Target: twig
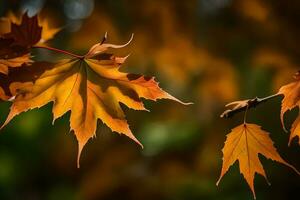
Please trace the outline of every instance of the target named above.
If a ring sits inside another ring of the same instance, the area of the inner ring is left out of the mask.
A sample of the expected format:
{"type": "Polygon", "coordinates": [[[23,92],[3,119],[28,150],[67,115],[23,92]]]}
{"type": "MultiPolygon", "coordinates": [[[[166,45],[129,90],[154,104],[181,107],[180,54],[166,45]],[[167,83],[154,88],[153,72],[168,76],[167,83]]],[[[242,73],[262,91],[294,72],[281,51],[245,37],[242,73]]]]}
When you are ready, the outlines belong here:
{"type": "Polygon", "coordinates": [[[238,101],[227,104],[226,107],[231,106],[233,106],[233,108],[225,110],[220,116],[222,118],[230,118],[236,114],[243,111],[247,109],[250,109],[257,106],[258,105],[269,100],[277,97],[283,94],[275,93],[277,94],[275,94],[262,98],[254,97],[256,98],[246,100],[238,101]]]}

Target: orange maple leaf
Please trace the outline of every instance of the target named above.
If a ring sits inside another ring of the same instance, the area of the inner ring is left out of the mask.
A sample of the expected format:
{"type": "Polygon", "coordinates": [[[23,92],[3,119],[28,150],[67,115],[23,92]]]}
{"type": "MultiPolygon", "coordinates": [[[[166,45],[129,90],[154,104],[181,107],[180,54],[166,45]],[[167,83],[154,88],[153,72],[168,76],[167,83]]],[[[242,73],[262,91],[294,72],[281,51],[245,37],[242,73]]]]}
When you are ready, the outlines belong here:
{"type": "Polygon", "coordinates": [[[283,119],[283,117],[285,112],[294,108],[298,106],[300,106],[300,73],[296,73],[295,77],[294,75],[295,81],[293,82],[283,86],[280,88],[278,93],[284,95],[281,106],[281,120],[284,126],[283,119]]]}
{"type": "Polygon", "coordinates": [[[298,137],[298,143],[300,146],[300,115],[298,115],[298,116],[294,122],[293,123],[291,129],[291,131],[289,139],[289,146],[291,142],[295,137],[299,136],[298,137]]]}
{"type": "Polygon", "coordinates": [[[261,129],[261,127],[255,124],[250,124],[246,123],[236,127],[228,134],[223,150],[223,163],[220,177],[218,181],[217,180],[217,185],[228,170],[238,159],[240,171],[243,175],[247,182],[255,198],[256,198],[254,187],[254,180],[255,172],[264,176],[267,180],[265,172],[257,154],[261,154],[268,158],[281,163],[288,166],[294,170],[299,174],[299,172],[291,165],[284,161],[278,153],[276,149],[273,145],[273,142],[269,136],[269,134],[261,129]]]}
{"type": "Polygon", "coordinates": [[[10,90],[18,91],[11,107],[10,112],[3,126],[4,126],[15,116],[22,112],[43,106],[50,102],[53,102],[53,113],[54,121],[69,111],[71,111],[70,122],[70,127],[74,132],[78,141],[79,148],[78,153],[78,166],[81,151],[89,139],[94,136],[96,131],[97,121],[99,119],[108,126],[111,130],[127,136],[136,142],[141,145],[132,133],[126,120],[120,102],[130,108],[137,110],[146,110],[141,99],[142,98],[156,101],[158,99],[171,99],[183,103],[161,89],[153,77],[147,77],[140,75],[130,74],[124,73],[119,71],[120,65],[125,61],[126,57],[123,58],[104,53],[109,48],[120,48],[125,45],[116,45],[99,43],[92,47],[86,55],[78,58],[63,60],[53,65],[43,73],[31,84],[25,82],[13,84],[15,86],[10,86],[10,90]]]}

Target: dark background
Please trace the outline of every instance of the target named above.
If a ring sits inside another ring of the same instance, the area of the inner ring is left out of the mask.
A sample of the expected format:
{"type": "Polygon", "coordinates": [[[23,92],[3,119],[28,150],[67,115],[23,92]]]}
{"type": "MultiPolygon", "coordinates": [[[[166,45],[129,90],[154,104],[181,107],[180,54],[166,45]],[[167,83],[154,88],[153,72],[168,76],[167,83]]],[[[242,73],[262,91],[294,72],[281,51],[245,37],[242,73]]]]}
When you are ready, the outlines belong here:
{"type": "MultiPolygon", "coordinates": [[[[266,96],[277,92],[280,86],[291,81],[294,73],[299,69],[300,57],[300,1],[268,0],[174,0],[170,1],[142,0],[70,0],[52,1],[36,0],[10,1],[0,0],[0,16],[6,16],[9,11],[18,12],[26,10],[31,16],[41,10],[52,26],[62,26],[62,30],[49,45],[81,54],[87,52],[90,47],[101,40],[105,32],[108,31],[108,42],[120,44],[126,42],[132,33],[136,35],[130,46],[118,51],[117,55],[131,55],[122,69],[126,71],[155,76],[165,90],[182,100],[195,103],[187,107],[171,101],[146,102],[146,106],[151,112],[141,112],[130,110],[124,107],[131,129],[135,135],[144,145],[142,149],[126,137],[113,133],[99,121],[96,138],[89,141],[81,157],[81,169],[76,168],[77,143],[73,133],[69,133],[68,114],[60,119],[52,127],[51,104],[20,115],[0,132],[0,199],[44,199],[49,200],[64,199],[81,200],[100,199],[104,200],[127,199],[162,200],[225,199],[253,199],[250,189],[239,172],[238,162],[231,168],[217,188],[215,184],[220,173],[222,162],[222,151],[226,134],[243,120],[243,112],[230,119],[219,119],[225,104],[235,100],[266,96]]],[[[299,147],[296,140],[288,147],[288,134],[282,130],[279,118],[281,98],[277,98],[248,112],[248,122],[257,123],[270,133],[275,145],[282,157],[300,170],[299,147]]],[[[299,176],[289,168],[260,156],[269,180],[273,184],[269,187],[262,177],[257,175],[255,179],[255,187],[258,199],[295,199],[300,189],[299,176]]],[[[50,60],[55,60],[63,56],[42,50],[34,52],[35,57],[50,60]]],[[[10,103],[0,101],[0,119],[2,123],[8,113],[10,103]]],[[[286,115],[286,124],[288,128],[298,113],[294,110],[286,115]]]]}

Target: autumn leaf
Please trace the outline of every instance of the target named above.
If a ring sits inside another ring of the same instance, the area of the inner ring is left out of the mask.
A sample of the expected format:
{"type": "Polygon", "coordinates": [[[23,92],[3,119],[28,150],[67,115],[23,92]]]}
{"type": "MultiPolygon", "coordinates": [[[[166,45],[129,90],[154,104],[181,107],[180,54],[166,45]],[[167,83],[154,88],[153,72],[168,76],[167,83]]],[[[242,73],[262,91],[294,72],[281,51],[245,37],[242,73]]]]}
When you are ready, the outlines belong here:
{"type": "Polygon", "coordinates": [[[27,63],[27,64],[31,62],[30,55],[27,48],[17,45],[14,44],[15,40],[13,39],[8,39],[0,38],[0,73],[7,74],[8,72],[8,67],[20,67],[22,64],[27,63]]]}
{"type": "Polygon", "coordinates": [[[284,97],[281,104],[281,121],[284,128],[285,130],[284,120],[284,116],[285,112],[294,108],[298,106],[300,106],[300,72],[296,73],[294,77],[295,81],[286,85],[285,85],[280,88],[278,93],[284,95],[284,97]]]}
{"type": "Polygon", "coordinates": [[[263,176],[267,179],[265,172],[257,154],[261,154],[268,158],[281,163],[293,169],[299,174],[299,173],[296,169],[281,158],[273,144],[273,142],[269,136],[269,134],[261,129],[261,127],[255,124],[250,124],[246,123],[240,125],[236,127],[228,134],[223,150],[223,163],[220,177],[218,181],[217,180],[217,185],[228,170],[238,159],[240,171],[243,175],[247,182],[255,198],[256,198],[254,187],[254,180],[255,172],[263,176]]]}
{"type": "Polygon", "coordinates": [[[11,29],[9,33],[3,34],[0,37],[0,73],[8,74],[8,67],[19,67],[24,64],[28,64],[33,61],[31,61],[29,48],[39,42],[41,38],[41,32],[42,28],[38,24],[38,20],[37,16],[29,17],[25,13],[20,24],[11,23],[10,29],[11,29]]]}
{"type": "MultiPolygon", "coordinates": [[[[41,44],[52,38],[61,28],[50,28],[48,20],[42,19],[36,15],[32,17],[28,17],[27,12],[20,18],[10,12],[9,18],[4,18],[0,20],[1,31],[3,30],[0,40],[0,73],[8,74],[8,67],[19,67],[24,64],[28,64],[32,62],[29,50],[30,47],[37,44],[41,44]],[[11,31],[6,31],[9,29],[11,31]]],[[[0,95],[0,97],[4,95],[0,95]]]]}
{"type": "Polygon", "coordinates": [[[53,64],[48,62],[35,62],[29,65],[23,64],[21,67],[11,68],[8,69],[8,74],[1,74],[0,72],[0,99],[3,100],[12,100],[19,92],[22,88],[26,86],[27,87],[32,86],[32,85],[41,74],[50,69],[53,67],[53,64]]]}
{"type": "MultiPolygon", "coordinates": [[[[61,29],[60,27],[56,27],[51,24],[50,23],[48,18],[42,17],[39,15],[37,15],[33,17],[34,19],[37,18],[38,26],[41,27],[42,27],[41,33],[41,37],[39,41],[38,40],[38,45],[40,45],[46,42],[54,37],[61,29]]],[[[12,23],[17,25],[21,24],[22,20],[26,14],[26,13],[22,15],[18,15],[11,12],[9,12],[6,17],[1,18],[0,21],[0,34],[2,34],[9,33],[11,29],[12,23]]]]}
{"type": "Polygon", "coordinates": [[[124,134],[139,144],[142,145],[135,137],[130,130],[120,103],[125,105],[130,108],[137,110],[146,110],[141,99],[142,98],[156,101],[158,99],[169,99],[181,102],[161,89],[153,77],[124,73],[119,71],[120,66],[126,59],[126,57],[116,57],[111,54],[104,53],[109,48],[120,48],[125,46],[99,43],[92,47],[86,56],[70,59],[63,60],[55,64],[43,73],[31,85],[25,82],[16,84],[18,91],[11,107],[10,112],[3,126],[4,126],[17,115],[28,110],[41,107],[53,101],[53,115],[54,121],[69,111],[71,111],[70,122],[70,127],[74,132],[78,141],[79,148],[78,157],[78,166],[81,151],[89,139],[95,135],[98,118],[113,131],[124,134]]]}
{"type": "Polygon", "coordinates": [[[22,17],[22,19],[21,24],[11,23],[10,32],[4,35],[5,38],[10,38],[14,39],[14,43],[15,45],[19,45],[25,47],[30,47],[39,42],[41,38],[41,34],[42,28],[38,23],[38,19],[37,15],[30,17],[29,18],[26,12],[22,17]]]}
{"type": "Polygon", "coordinates": [[[0,59],[0,73],[1,73],[7,74],[8,72],[8,68],[6,67],[18,67],[25,63],[29,63],[31,62],[30,57],[30,55],[29,54],[25,54],[23,55],[18,57],[6,59],[0,59]]]}
{"type": "Polygon", "coordinates": [[[41,39],[38,44],[42,44],[48,41],[49,40],[50,40],[62,29],[59,27],[54,27],[50,25],[49,20],[45,18],[43,20],[39,15],[39,24],[42,28],[41,39]]]}
{"type": "Polygon", "coordinates": [[[294,122],[293,123],[291,129],[291,131],[289,139],[289,146],[291,142],[295,137],[299,136],[298,137],[298,143],[300,146],[300,117],[298,114],[298,116],[294,122]]]}

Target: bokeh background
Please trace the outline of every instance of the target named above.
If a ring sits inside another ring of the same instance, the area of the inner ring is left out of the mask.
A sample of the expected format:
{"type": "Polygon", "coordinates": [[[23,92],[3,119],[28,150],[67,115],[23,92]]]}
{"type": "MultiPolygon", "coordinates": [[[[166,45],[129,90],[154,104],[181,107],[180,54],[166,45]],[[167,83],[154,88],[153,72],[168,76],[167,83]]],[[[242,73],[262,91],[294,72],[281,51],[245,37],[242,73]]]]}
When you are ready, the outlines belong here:
{"type": "MultiPolygon", "coordinates": [[[[97,199],[106,200],[144,200],[245,199],[253,199],[251,192],[239,171],[237,163],[231,168],[217,188],[215,184],[220,173],[222,161],[222,151],[226,134],[243,120],[243,113],[239,114],[230,119],[219,119],[225,104],[234,100],[266,96],[276,92],[280,86],[292,81],[292,75],[299,69],[300,57],[300,1],[268,0],[108,0],[0,0],[0,16],[6,16],[10,11],[17,12],[27,10],[29,14],[33,15],[40,11],[50,22],[50,26],[62,26],[62,31],[50,42],[51,46],[72,51],[79,54],[84,53],[94,44],[100,41],[107,30],[109,43],[125,43],[133,32],[135,36],[130,46],[116,52],[117,55],[132,54],[122,68],[125,71],[155,76],[165,90],[182,100],[195,103],[187,107],[171,101],[146,102],[146,106],[151,112],[138,112],[124,108],[131,128],[136,136],[144,145],[142,149],[126,137],[113,133],[99,121],[97,137],[88,142],[81,157],[81,169],[76,168],[77,143],[73,133],[69,133],[68,114],[61,118],[52,127],[51,105],[22,114],[0,132],[0,199],[91,200],[97,199]]],[[[249,111],[248,121],[261,125],[269,132],[281,156],[300,170],[300,149],[296,141],[287,147],[288,135],[282,130],[279,119],[280,105],[280,97],[249,111]]],[[[300,189],[299,176],[286,167],[260,156],[271,184],[270,188],[262,177],[256,175],[255,186],[258,199],[295,199],[300,189]]],[[[37,58],[49,60],[59,59],[61,55],[42,50],[34,52],[37,58]]],[[[0,102],[0,119],[2,123],[9,111],[10,103],[0,102]]],[[[286,115],[288,128],[298,112],[293,110],[286,115]]]]}

